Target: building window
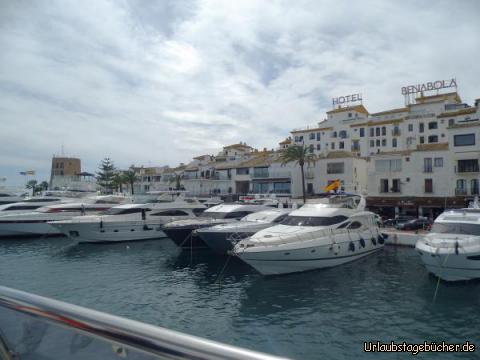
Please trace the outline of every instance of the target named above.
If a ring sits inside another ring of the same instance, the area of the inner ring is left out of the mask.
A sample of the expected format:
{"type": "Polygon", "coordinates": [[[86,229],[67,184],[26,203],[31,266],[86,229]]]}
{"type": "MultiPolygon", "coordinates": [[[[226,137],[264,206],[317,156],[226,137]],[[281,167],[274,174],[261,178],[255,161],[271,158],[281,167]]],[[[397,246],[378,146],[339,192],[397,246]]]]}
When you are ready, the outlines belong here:
{"type": "Polygon", "coordinates": [[[392,147],[396,148],[397,146],[397,140],[398,139],[394,138],[392,140],[392,147]]]}
{"type": "Polygon", "coordinates": [[[321,140],[321,134],[322,133],[318,132],[316,134],[316,140],[319,141],[321,140]]]}
{"type": "Polygon", "coordinates": [[[321,149],[321,144],[317,144],[317,150],[320,151],[321,149]]]}
{"type": "Polygon", "coordinates": [[[328,163],[327,166],[327,174],[343,174],[344,172],[344,162],[337,162],[335,163],[328,163]]]}
{"type": "Polygon", "coordinates": [[[386,136],[386,127],[385,126],[381,128],[382,136],[386,136]]]}
{"type": "Polygon", "coordinates": [[[310,133],[309,135],[309,139],[312,140],[316,139],[315,138],[315,133],[310,133]]]}
{"type": "Polygon", "coordinates": [[[479,183],[478,179],[472,179],[471,182],[471,195],[479,195],[479,183]]]}
{"type": "Polygon", "coordinates": [[[443,158],[439,157],[440,158],[434,158],[434,167],[443,167],[443,158]]]}
{"type": "Polygon", "coordinates": [[[376,142],[376,146],[379,147],[380,147],[380,139],[377,139],[376,142]]]}
{"type": "Polygon", "coordinates": [[[335,143],[331,143],[331,149],[334,150],[335,148],[335,143]]]}
{"type": "Polygon", "coordinates": [[[315,145],[311,144],[309,146],[309,152],[312,153],[314,152],[314,146],[315,145]]]}
{"type": "Polygon", "coordinates": [[[389,184],[388,179],[380,179],[380,193],[388,193],[389,191],[388,182],[389,184]]]}
{"type": "Polygon", "coordinates": [[[425,140],[424,136],[421,136],[419,139],[420,144],[424,144],[425,140]]]}
{"type": "Polygon", "coordinates": [[[391,191],[395,193],[399,193],[401,191],[400,188],[400,179],[393,179],[392,182],[392,187],[391,191]]]}
{"type": "Polygon", "coordinates": [[[375,141],[374,140],[370,140],[370,147],[374,147],[375,145],[375,141]]]}
{"type": "MultiPolygon", "coordinates": [[[[237,168],[236,170],[236,174],[239,175],[248,175],[249,173],[249,168],[237,168]]],[[[203,175],[202,176],[203,178],[203,175]]]]}
{"type": "Polygon", "coordinates": [[[438,136],[436,135],[431,135],[429,136],[428,137],[428,143],[437,143],[438,141],[438,136]]]}
{"type": "Polygon", "coordinates": [[[432,158],[424,158],[424,172],[429,173],[431,173],[433,171],[432,164],[432,158]]]}
{"type": "Polygon", "coordinates": [[[370,137],[374,137],[375,135],[375,131],[373,127],[371,128],[370,129],[370,137]]]}
{"type": "Polygon", "coordinates": [[[458,195],[466,195],[467,191],[467,183],[465,179],[458,179],[456,185],[455,194],[458,195]]]}
{"type": "Polygon", "coordinates": [[[359,132],[360,137],[364,137],[365,135],[365,129],[364,128],[360,128],[360,134],[359,132]]]}
{"type": "Polygon", "coordinates": [[[337,132],[335,131],[333,132],[332,132],[331,136],[332,138],[336,138],[337,136],[337,132]]]}
{"type": "Polygon", "coordinates": [[[422,133],[424,132],[424,123],[419,123],[419,132],[422,133]]]}
{"type": "Polygon", "coordinates": [[[344,142],[342,141],[340,142],[339,143],[339,149],[344,149],[344,142]]]}
{"type": "Polygon", "coordinates": [[[454,146],[468,146],[475,145],[475,134],[471,133],[473,134],[466,134],[458,135],[454,135],[454,146]]]}
{"type": "Polygon", "coordinates": [[[424,181],[424,185],[425,193],[433,193],[433,180],[431,179],[425,179],[424,181]]]}
{"type": "Polygon", "coordinates": [[[384,148],[387,144],[387,140],[386,139],[382,139],[382,145],[384,148]]]}
{"type": "Polygon", "coordinates": [[[435,129],[439,128],[438,127],[438,123],[435,121],[430,122],[428,123],[428,127],[430,130],[435,129]]]}
{"type": "Polygon", "coordinates": [[[359,140],[353,140],[352,143],[352,149],[350,150],[355,151],[360,151],[360,147],[359,140]]]}
{"type": "Polygon", "coordinates": [[[448,122],[448,126],[450,127],[454,125],[455,124],[455,120],[453,119],[449,119],[448,122]]]}
{"type": "Polygon", "coordinates": [[[375,171],[379,173],[392,172],[398,172],[402,170],[402,160],[400,159],[392,159],[388,160],[376,160],[375,163],[375,171]]]}
{"type": "Polygon", "coordinates": [[[348,113],[348,117],[351,118],[352,117],[352,113],[348,113]]]}
{"type": "Polygon", "coordinates": [[[380,127],[377,127],[375,131],[376,135],[376,136],[380,136],[380,127]]]}
{"type": "Polygon", "coordinates": [[[408,131],[411,132],[413,131],[413,124],[408,124],[408,131]]]}
{"type": "Polygon", "coordinates": [[[398,125],[395,125],[392,131],[392,135],[395,136],[399,136],[400,134],[400,129],[398,125]]]}
{"type": "Polygon", "coordinates": [[[347,132],[344,130],[343,130],[339,132],[339,137],[343,139],[347,138],[347,132]]]}
{"type": "Polygon", "coordinates": [[[479,170],[478,159],[470,159],[466,160],[458,160],[458,171],[459,173],[470,172],[478,172],[479,170]]]}

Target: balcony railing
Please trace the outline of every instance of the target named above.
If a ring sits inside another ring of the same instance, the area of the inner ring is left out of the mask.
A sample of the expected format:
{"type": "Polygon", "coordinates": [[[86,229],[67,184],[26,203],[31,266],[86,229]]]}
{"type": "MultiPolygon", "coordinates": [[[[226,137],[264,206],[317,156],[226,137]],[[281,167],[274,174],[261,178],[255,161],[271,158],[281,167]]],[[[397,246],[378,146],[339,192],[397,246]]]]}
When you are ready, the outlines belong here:
{"type": "Polygon", "coordinates": [[[467,195],[467,190],[465,189],[457,189],[459,188],[455,189],[455,195],[458,196],[463,196],[467,195]]]}
{"type": "Polygon", "coordinates": [[[432,173],[433,171],[433,167],[431,166],[424,166],[424,170],[422,170],[426,173],[432,173]]]}
{"type": "Polygon", "coordinates": [[[316,176],[315,175],[313,171],[306,171],[305,174],[305,178],[308,179],[312,179],[316,176]]]}
{"type": "Polygon", "coordinates": [[[251,178],[257,179],[262,178],[272,178],[270,179],[279,178],[290,178],[291,176],[291,172],[289,171],[267,171],[265,172],[255,172],[251,174],[251,178]]]}

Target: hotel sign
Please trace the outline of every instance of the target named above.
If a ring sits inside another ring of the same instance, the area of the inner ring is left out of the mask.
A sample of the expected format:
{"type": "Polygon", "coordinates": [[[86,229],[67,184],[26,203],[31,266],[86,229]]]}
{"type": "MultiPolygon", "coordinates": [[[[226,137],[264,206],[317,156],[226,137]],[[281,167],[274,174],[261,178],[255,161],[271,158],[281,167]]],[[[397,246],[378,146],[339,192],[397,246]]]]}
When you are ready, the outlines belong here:
{"type": "Polygon", "coordinates": [[[353,94],[345,96],[342,96],[335,98],[332,99],[332,103],[334,107],[337,105],[341,105],[353,102],[362,101],[362,94],[358,93],[359,94],[353,94]]]}
{"type": "Polygon", "coordinates": [[[446,88],[453,88],[451,87],[457,88],[456,78],[453,78],[448,80],[438,80],[433,82],[429,82],[422,84],[413,85],[407,86],[401,88],[402,95],[407,95],[427,91],[438,90],[446,88]]]}

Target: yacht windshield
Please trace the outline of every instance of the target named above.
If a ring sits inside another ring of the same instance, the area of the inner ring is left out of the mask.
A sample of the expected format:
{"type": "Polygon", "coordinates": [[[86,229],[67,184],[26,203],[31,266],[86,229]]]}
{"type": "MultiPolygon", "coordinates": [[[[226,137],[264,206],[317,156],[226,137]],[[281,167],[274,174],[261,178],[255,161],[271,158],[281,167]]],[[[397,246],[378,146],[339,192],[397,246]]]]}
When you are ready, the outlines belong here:
{"type": "Polygon", "coordinates": [[[199,217],[207,218],[220,219],[224,219],[228,213],[216,212],[204,212],[200,214],[199,217]]]}
{"type": "Polygon", "coordinates": [[[102,212],[101,215],[119,215],[137,213],[141,213],[143,209],[145,211],[147,212],[152,210],[144,208],[143,208],[111,208],[107,210],[102,212]]]}
{"type": "Polygon", "coordinates": [[[339,223],[344,221],[348,219],[348,218],[344,216],[322,217],[295,216],[288,216],[280,223],[284,225],[299,226],[327,226],[339,223]]]}
{"type": "Polygon", "coordinates": [[[436,233],[443,233],[460,234],[480,236],[480,224],[456,223],[434,223],[431,232],[436,233]]]}

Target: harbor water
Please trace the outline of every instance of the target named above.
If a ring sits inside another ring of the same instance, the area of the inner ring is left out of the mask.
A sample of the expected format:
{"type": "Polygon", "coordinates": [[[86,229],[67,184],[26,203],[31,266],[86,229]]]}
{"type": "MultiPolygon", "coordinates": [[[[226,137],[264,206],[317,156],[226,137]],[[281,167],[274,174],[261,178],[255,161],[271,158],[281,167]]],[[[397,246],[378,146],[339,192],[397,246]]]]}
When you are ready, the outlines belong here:
{"type": "MultiPolygon", "coordinates": [[[[182,252],[168,239],[132,243],[75,245],[65,238],[0,240],[0,284],[113,314],[239,346],[297,359],[343,359],[376,358],[402,359],[411,356],[405,353],[375,354],[363,352],[365,341],[421,343],[427,342],[472,343],[480,345],[478,326],[480,319],[480,282],[440,283],[427,273],[414,249],[401,247],[386,247],[381,253],[335,268],[277,277],[263,277],[246,265],[233,258],[219,257],[209,251],[193,252],[182,252]]],[[[477,353],[423,353],[421,358],[460,359],[477,358],[477,353]]]]}

